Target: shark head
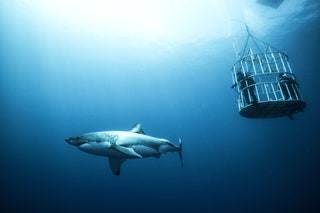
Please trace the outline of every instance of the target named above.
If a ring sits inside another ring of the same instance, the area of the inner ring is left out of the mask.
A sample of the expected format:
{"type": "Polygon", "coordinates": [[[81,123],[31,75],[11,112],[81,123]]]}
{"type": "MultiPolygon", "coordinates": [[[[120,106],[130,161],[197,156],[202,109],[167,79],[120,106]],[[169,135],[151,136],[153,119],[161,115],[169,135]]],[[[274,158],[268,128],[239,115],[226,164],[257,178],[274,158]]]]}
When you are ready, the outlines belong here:
{"type": "Polygon", "coordinates": [[[80,136],[73,136],[75,137],[70,137],[65,139],[66,142],[70,144],[75,146],[79,146],[87,142],[88,141],[84,138],[80,136]]]}
{"type": "Polygon", "coordinates": [[[66,138],[65,141],[70,144],[74,146],[76,146],[81,150],[88,153],[101,156],[107,156],[112,155],[119,152],[115,151],[115,150],[123,148],[122,147],[118,148],[115,143],[116,143],[118,136],[114,134],[112,134],[105,132],[95,132],[93,133],[89,133],[77,136],[66,138]]]}
{"type": "Polygon", "coordinates": [[[102,139],[95,133],[88,133],[83,135],[70,137],[65,139],[66,142],[70,144],[78,147],[84,144],[91,142],[100,142],[102,139]]]}

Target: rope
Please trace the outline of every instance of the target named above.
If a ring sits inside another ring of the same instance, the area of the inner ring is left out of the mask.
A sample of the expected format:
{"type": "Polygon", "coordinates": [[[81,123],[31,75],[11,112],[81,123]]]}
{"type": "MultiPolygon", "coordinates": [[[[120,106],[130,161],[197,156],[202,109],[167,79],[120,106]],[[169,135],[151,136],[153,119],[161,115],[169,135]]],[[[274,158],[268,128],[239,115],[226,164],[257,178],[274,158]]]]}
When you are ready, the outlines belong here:
{"type": "Polygon", "coordinates": [[[236,58],[239,59],[240,57],[239,58],[240,54],[240,51],[239,46],[237,42],[234,34],[231,27],[231,20],[225,0],[223,0],[223,8],[225,12],[227,21],[228,34],[232,37],[232,43],[236,58]]]}
{"type": "Polygon", "coordinates": [[[249,41],[250,38],[254,44],[259,51],[260,52],[262,53],[263,52],[260,48],[257,42],[257,41],[261,43],[267,47],[270,47],[275,50],[279,52],[283,52],[282,51],[265,42],[258,38],[254,36],[250,33],[248,25],[240,21],[239,22],[245,25],[248,37],[247,35],[247,37],[246,42],[243,49],[242,54],[241,58],[242,57],[244,57],[245,51],[247,48],[249,41]]]}

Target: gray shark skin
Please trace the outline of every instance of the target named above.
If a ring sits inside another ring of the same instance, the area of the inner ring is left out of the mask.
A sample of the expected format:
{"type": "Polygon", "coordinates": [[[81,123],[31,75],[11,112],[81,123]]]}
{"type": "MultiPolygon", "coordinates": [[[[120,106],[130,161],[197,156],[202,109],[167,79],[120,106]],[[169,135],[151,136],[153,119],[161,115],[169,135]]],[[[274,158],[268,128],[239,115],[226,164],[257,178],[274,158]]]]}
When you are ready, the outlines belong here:
{"type": "Polygon", "coordinates": [[[78,136],[70,137],[65,139],[66,142],[72,145],[76,146],[81,150],[90,154],[100,156],[105,156],[109,158],[109,164],[111,169],[116,176],[120,175],[120,172],[122,163],[129,159],[152,157],[156,157],[158,158],[163,154],[167,152],[178,152],[180,159],[181,163],[181,167],[183,167],[182,154],[182,143],[180,138],[178,146],[166,139],[158,138],[146,135],[142,129],[140,123],[136,123],[130,131],[106,131],[89,133],[78,136]]]}

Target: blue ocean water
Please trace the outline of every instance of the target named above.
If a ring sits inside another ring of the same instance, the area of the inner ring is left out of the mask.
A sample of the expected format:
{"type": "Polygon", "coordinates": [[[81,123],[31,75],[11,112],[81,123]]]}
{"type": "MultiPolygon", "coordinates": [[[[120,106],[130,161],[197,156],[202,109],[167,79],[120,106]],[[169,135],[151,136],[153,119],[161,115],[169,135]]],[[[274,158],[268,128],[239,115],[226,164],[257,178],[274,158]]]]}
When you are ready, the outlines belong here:
{"type": "MultiPolygon", "coordinates": [[[[319,212],[320,184],[319,144],[320,108],[318,83],[320,66],[319,62],[320,34],[319,3],[315,1],[304,1],[302,10],[294,16],[289,15],[283,24],[275,25],[270,31],[261,35],[262,39],[287,52],[307,104],[306,111],[294,115],[294,121],[285,117],[270,119],[247,119],[239,115],[234,91],[230,88],[232,81],[230,69],[235,61],[231,36],[216,39],[188,38],[184,43],[167,39],[147,39],[102,32],[95,28],[84,31],[80,23],[73,25],[64,24],[60,16],[49,19],[45,8],[41,11],[26,1],[10,1],[0,1],[0,52],[1,70],[0,74],[1,170],[1,212],[312,212],[319,212]],[[107,158],[89,155],[63,141],[67,137],[88,132],[110,130],[127,130],[140,121],[146,134],[167,139],[177,144],[180,137],[183,143],[184,168],[180,167],[178,153],[168,153],[159,159],[155,158],[129,160],[122,164],[121,176],[115,176],[110,170],[107,158]]],[[[278,21],[276,9],[272,9],[274,20],[278,21]]],[[[209,21],[201,24],[215,25],[209,21]]]]}

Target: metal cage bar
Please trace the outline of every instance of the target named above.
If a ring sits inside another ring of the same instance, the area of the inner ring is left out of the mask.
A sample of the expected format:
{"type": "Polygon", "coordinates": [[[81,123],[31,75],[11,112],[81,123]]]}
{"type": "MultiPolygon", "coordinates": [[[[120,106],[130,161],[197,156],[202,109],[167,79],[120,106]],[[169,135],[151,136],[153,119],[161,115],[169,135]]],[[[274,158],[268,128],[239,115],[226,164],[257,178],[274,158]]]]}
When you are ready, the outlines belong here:
{"type": "Polygon", "coordinates": [[[240,114],[246,117],[274,117],[285,116],[303,110],[306,105],[302,98],[302,95],[294,74],[293,74],[286,54],[280,51],[271,51],[270,46],[265,52],[256,54],[249,47],[248,54],[239,59],[233,66],[232,71],[232,77],[235,87],[234,87],[238,95],[238,107],[240,114]],[[287,78],[291,78],[292,82],[284,83],[279,76],[287,73],[287,78]],[[242,79],[239,79],[239,73],[241,73],[242,79]],[[248,82],[251,78],[250,83],[248,82]]]}

